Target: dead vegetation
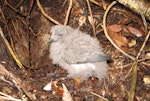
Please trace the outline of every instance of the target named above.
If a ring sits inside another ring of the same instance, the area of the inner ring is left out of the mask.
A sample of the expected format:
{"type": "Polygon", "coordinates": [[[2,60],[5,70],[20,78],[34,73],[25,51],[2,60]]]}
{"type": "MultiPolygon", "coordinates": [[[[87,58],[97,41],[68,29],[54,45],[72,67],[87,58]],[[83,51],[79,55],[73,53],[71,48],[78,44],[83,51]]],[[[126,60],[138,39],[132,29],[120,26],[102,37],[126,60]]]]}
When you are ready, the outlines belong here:
{"type": "MultiPolygon", "coordinates": [[[[1,61],[0,70],[0,100],[9,99],[16,101],[42,100],[47,101],[56,101],[60,100],[67,101],[88,101],[127,101],[125,100],[133,101],[133,99],[139,101],[150,100],[150,76],[149,72],[150,68],[150,58],[149,51],[150,53],[149,38],[149,21],[148,14],[146,14],[147,22],[146,22],[142,9],[143,5],[135,7],[140,7],[141,11],[136,11],[142,15],[138,15],[118,3],[109,7],[112,1],[96,0],[45,0],[19,0],[21,1],[13,0],[0,0],[0,28],[1,26],[0,35],[0,63],[1,61]],[[109,76],[100,86],[96,78],[89,78],[89,80],[80,83],[80,81],[66,78],[67,72],[56,66],[54,66],[49,58],[49,46],[48,40],[50,36],[50,27],[56,24],[60,24],[69,25],[75,28],[79,28],[83,31],[97,37],[104,48],[106,53],[112,57],[112,61],[110,62],[109,72],[109,76]]],[[[149,5],[149,1],[145,1],[148,5],[149,5]]],[[[144,3],[139,2],[140,5],[144,3]]]]}

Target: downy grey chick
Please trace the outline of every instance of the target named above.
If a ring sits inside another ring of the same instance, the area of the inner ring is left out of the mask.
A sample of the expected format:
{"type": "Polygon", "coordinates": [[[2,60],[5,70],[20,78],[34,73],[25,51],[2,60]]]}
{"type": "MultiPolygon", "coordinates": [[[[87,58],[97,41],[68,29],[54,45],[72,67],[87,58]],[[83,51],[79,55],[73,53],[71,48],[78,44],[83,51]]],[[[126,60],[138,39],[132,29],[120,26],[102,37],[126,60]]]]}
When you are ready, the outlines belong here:
{"type": "Polygon", "coordinates": [[[77,29],[73,29],[73,28],[69,26],[60,25],[56,25],[50,29],[52,34],[50,40],[51,41],[52,41],[50,48],[50,53],[49,57],[52,59],[52,63],[58,65],[64,69],[69,73],[68,76],[69,77],[74,78],[78,78],[82,80],[86,80],[89,77],[94,76],[98,78],[99,80],[100,81],[105,78],[107,77],[108,66],[107,61],[110,57],[105,55],[102,48],[99,44],[99,41],[95,38],[94,38],[89,35],[82,32],[77,29]]]}

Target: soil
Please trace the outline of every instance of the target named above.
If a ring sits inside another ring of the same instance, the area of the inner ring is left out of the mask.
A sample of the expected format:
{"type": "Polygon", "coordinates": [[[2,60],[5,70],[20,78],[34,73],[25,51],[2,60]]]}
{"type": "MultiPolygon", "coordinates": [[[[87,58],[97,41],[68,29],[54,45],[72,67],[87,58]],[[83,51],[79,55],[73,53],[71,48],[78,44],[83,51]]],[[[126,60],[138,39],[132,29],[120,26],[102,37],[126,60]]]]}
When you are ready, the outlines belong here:
{"type": "MultiPolygon", "coordinates": [[[[121,53],[110,43],[106,37],[100,24],[102,23],[103,17],[105,10],[103,9],[111,3],[109,2],[103,2],[103,6],[98,6],[92,3],[90,3],[95,24],[96,36],[99,39],[100,43],[104,49],[104,52],[112,57],[108,63],[109,65],[109,69],[108,76],[103,82],[99,83],[97,78],[92,77],[85,81],[81,82],[80,80],[76,79],[67,78],[67,72],[60,67],[56,65],[52,64],[51,60],[49,57],[49,50],[50,44],[48,41],[50,37],[50,28],[56,24],[44,17],[37,5],[36,0],[0,0],[1,11],[0,14],[0,26],[1,26],[6,39],[7,39],[13,51],[14,51],[25,68],[21,69],[16,63],[2,37],[0,37],[0,63],[11,73],[17,78],[25,90],[29,93],[34,97],[36,101],[61,101],[63,96],[63,91],[62,82],[66,86],[72,97],[73,101],[105,101],[106,99],[110,101],[127,101],[129,96],[132,77],[131,68],[133,61],[121,53]],[[49,83],[53,84],[50,91],[45,91],[43,88],[49,83]]],[[[118,4],[111,9],[108,15],[107,20],[107,26],[115,24],[126,26],[131,26],[138,29],[143,29],[143,23],[139,15],[136,14],[122,5],[118,4]]],[[[149,63],[149,59],[138,63],[138,69],[136,90],[134,100],[137,101],[150,101],[150,87],[143,80],[146,74],[148,77],[150,73],[149,63]]],[[[64,0],[41,0],[40,2],[46,14],[53,18],[57,21],[62,24],[64,23],[69,3],[64,0]]],[[[14,82],[12,77],[9,74],[0,72],[0,77],[3,77],[4,79],[0,78],[0,91],[11,96],[15,98],[21,99],[24,101],[30,101],[31,99],[24,91],[22,87],[18,88],[19,85],[14,82]],[[7,81],[12,83],[5,82],[7,81]]],[[[84,3],[80,2],[80,6],[73,5],[69,19],[68,25],[74,28],[80,28],[81,31],[86,32],[90,34],[92,27],[81,18],[85,16],[83,8],[85,7],[84,3]]],[[[121,43],[121,48],[126,52],[135,57],[139,50],[144,40],[144,35],[141,37],[137,37],[126,33],[121,36],[127,38],[127,41],[136,40],[136,44],[132,47],[129,47],[121,43]]],[[[149,39],[146,47],[139,59],[143,59],[148,51],[147,52],[149,41],[149,39]]],[[[8,101],[2,98],[0,93],[0,99],[4,101],[8,101]]],[[[95,0],[101,2],[102,4],[101,0],[95,0]]],[[[147,22],[149,29],[149,22],[147,22]]]]}

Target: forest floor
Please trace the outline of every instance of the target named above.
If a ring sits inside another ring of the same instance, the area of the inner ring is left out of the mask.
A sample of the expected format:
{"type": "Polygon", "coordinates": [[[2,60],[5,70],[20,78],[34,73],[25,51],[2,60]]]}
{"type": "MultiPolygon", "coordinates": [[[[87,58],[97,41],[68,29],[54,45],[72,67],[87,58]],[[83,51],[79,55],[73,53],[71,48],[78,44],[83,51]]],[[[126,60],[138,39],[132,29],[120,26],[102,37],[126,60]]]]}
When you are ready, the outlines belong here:
{"type": "MultiPolygon", "coordinates": [[[[81,82],[78,80],[67,78],[67,72],[58,66],[52,64],[51,60],[49,57],[49,50],[50,44],[47,42],[50,37],[50,27],[56,25],[44,17],[37,5],[36,0],[20,0],[20,3],[16,0],[0,0],[0,25],[5,36],[13,50],[14,51],[25,68],[21,68],[17,65],[15,61],[11,55],[6,44],[2,37],[0,39],[0,69],[1,67],[0,76],[0,92],[6,94],[19,100],[28,101],[35,99],[37,101],[61,101],[64,96],[63,94],[64,92],[62,84],[66,86],[73,100],[74,101],[127,101],[130,93],[130,89],[132,77],[132,71],[133,60],[128,57],[124,55],[114,47],[106,37],[103,30],[101,26],[103,20],[103,16],[105,12],[105,8],[111,3],[109,2],[105,2],[101,3],[101,0],[97,0],[103,5],[99,6],[90,2],[90,4],[94,20],[95,28],[96,32],[96,36],[99,40],[103,48],[105,53],[111,56],[111,61],[109,61],[109,68],[108,77],[100,84],[96,78],[92,77],[85,81],[81,82]],[[51,91],[46,91],[43,89],[48,83],[51,91]],[[17,79],[19,81],[14,81],[17,79]]],[[[143,22],[141,19],[141,17],[122,5],[118,3],[110,10],[107,16],[107,20],[106,22],[110,38],[125,52],[129,54],[135,58],[144,41],[144,29],[143,22]],[[136,31],[138,33],[133,33],[136,31]]],[[[150,86],[146,83],[145,79],[149,79],[147,82],[150,82],[150,60],[147,58],[150,47],[149,46],[149,39],[140,57],[142,61],[138,63],[137,81],[136,90],[135,94],[134,101],[150,101],[150,86]]],[[[42,7],[46,13],[57,21],[62,24],[64,23],[69,3],[65,3],[64,0],[41,0],[42,7]]],[[[89,33],[92,27],[88,27],[88,25],[85,20],[85,16],[83,8],[85,7],[84,3],[80,2],[79,9],[74,3],[70,14],[69,19],[68,25],[74,28],[80,28],[81,31],[89,33]]],[[[3,99],[4,95],[0,93],[0,100],[7,101],[3,99]]],[[[147,21],[148,28],[150,28],[148,23],[147,21]]],[[[90,16],[88,20],[91,20],[90,16]]],[[[8,96],[4,96],[10,99],[8,96]]]]}

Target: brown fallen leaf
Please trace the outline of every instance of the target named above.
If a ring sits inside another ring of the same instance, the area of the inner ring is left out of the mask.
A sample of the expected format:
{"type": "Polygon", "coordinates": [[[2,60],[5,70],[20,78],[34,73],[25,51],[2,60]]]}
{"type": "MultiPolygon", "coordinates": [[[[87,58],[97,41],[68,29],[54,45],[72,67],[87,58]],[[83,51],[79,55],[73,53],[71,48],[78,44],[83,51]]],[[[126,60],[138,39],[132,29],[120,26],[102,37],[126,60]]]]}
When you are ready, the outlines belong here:
{"type": "Polygon", "coordinates": [[[108,27],[107,31],[108,29],[108,33],[112,40],[120,47],[127,47],[128,46],[128,42],[129,42],[127,38],[120,33],[115,33],[117,32],[111,31],[108,27]]]}
{"type": "Polygon", "coordinates": [[[125,29],[123,30],[130,34],[137,36],[135,37],[140,37],[144,35],[144,32],[140,29],[129,26],[130,27],[127,26],[125,31],[125,29]]]}
{"type": "Polygon", "coordinates": [[[72,13],[73,16],[77,16],[83,13],[83,10],[80,8],[73,10],[72,13]]]}
{"type": "Polygon", "coordinates": [[[121,25],[117,24],[113,24],[106,27],[113,32],[117,32],[117,33],[121,31],[122,29],[121,25]]]}
{"type": "Polygon", "coordinates": [[[120,24],[113,24],[106,27],[112,32],[120,33],[118,32],[120,32],[125,35],[125,33],[131,36],[133,36],[140,37],[144,35],[144,33],[140,28],[130,27],[132,26],[127,26],[120,24]]]}

